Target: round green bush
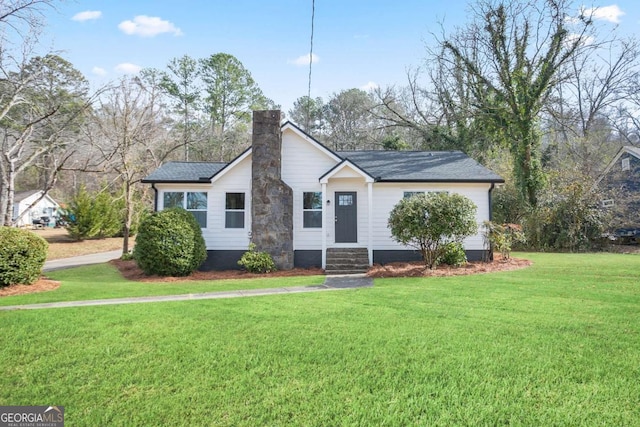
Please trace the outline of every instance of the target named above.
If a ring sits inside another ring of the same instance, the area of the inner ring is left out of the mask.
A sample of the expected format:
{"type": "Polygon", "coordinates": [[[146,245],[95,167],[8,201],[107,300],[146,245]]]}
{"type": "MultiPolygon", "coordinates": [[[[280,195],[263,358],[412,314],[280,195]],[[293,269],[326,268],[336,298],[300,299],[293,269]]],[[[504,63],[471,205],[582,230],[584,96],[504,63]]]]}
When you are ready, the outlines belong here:
{"type": "Polygon", "coordinates": [[[0,227],[0,287],[16,284],[31,284],[37,280],[41,274],[43,266],[47,256],[48,244],[43,238],[27,230],[8,227],[0,227]]]}
{"type": "Polygon", "coordinates": [[[182,208],[172,208],[154,213],[146,218],[140,225],[134,249],[133,256],[140,268],[148,275],[154,274],[164,276],[185,276],[190,274],[200,266],[207,256],[205,244],[200,227],[193,215],[182,208]]]}
{"type": "Polygon", "coordinates": [[[250,243],[248,251],[244,253],[238,263],[238,265],[243,266],[248,272],[255,273],[266,273],[273,272],[277,270],[275,263],[269,253],[260,251],[256,251],[256,246],[254,243],[250,243]]]}
{"type": "Polygon", "coordinates": [[[465,265],[467,261],[466,254],[464,248],[462,244],[458,242],[449,242],[445,247],[442,256],[438,259],[439,263],[448,265],[453,266],[460,266],[465,265]]]}

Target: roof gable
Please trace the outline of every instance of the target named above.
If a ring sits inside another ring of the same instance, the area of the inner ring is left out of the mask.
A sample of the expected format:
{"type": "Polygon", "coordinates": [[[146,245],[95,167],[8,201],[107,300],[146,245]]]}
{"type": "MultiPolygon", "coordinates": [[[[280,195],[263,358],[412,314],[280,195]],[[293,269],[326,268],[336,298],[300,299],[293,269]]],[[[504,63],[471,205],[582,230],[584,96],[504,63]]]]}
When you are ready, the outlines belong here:
{"type": "Polygon", "coordinates": [[[327,183],[329,179],[334,178],[364,178],[366,182],[374,182],[374,178],[366,172],[349,160],[345,159],[334,167],[320,178],[320,183],[327,183]]]}
{"type": "Polygon", "coordinates": [[[624,146],[623,149],[627,153],[632,155],[639,159],[640,159],[640,147],[630,146],[624,146]]]}
{"type": "Polygon", "coordinates": [[[281,126],[281,130],[284,134],[285,131],[291,131],[302,139],[310,144],[337,162],[343,160],[339,155],[330,149],[308,134],[295,124],[289,121],[287,121],[281,126]]]}
{"type": "Polygon", "coordinates": [[[14,192],[14,203],[17,204],[24,202],[32,203],[34,201],[40,198],[43,200],[47,200],[51,204],[55,206],[60,206],[47,192],[43,196],[44,190],[29,190],[27,191],[14,192]]]}
{"type": "Polygon", "coordinates": [[[625,153],[630,155],[640,160],[640,148],[633,146],[624,146],[620,148],[620,149],[606,167],[594,185],[598,185],[611,170],[614,166],[620,159],[625,153]]]}

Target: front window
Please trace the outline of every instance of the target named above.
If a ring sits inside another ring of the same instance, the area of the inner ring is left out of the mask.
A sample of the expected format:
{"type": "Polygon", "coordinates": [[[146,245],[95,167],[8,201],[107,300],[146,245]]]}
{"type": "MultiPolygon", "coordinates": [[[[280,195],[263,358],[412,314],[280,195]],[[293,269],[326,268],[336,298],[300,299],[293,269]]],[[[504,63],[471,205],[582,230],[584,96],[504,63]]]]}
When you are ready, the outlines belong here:
{"type": "Polygon", "coordinates": [[[175,207],[185,208],[184,203],[184,198],[185,192],[165,192],[164,195],[164,204],[163,202],[164,209],[175,207]]]}
{"type": "Polygon", "coordinates": [[[207,192],[165,192],[164,194],[163,203],[164,209],[175,207],[179,207],[187,210],[195,217],[201,228],[207,228],[207,192]]]}
{"type": "Polygon", "coordinates": [[[207,192],[187,192],[186,210],[192,213],[202,228],[206,228],[207,224],[207,192]]]}
{"type": "Polygon", "coordinates": [[[303,228],[322,228],[322,192],[303,192],[303,228]]]}
{"type": "Polygon", "coordinates": [[[418,195],[423,195],[426,193],[423,191],[405,191],[403,197],[404,199],[409,198],[418,195]]]}
{"type": "Polygon", "coordinates": [[[225,228],[244,228],[245,208],[245,193],[226,193],[225,210],[225,228]]]}

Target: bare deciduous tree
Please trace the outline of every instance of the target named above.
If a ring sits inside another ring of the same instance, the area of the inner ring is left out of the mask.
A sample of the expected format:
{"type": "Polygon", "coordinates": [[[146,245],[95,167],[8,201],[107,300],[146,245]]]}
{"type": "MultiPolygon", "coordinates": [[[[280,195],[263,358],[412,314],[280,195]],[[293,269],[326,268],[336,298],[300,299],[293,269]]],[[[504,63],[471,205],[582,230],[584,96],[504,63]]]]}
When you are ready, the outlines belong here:
{"type": "Polygon", "coordinates": [[[122,186],[124,199],[123,228],[123,253],[129,252],[129,237],[135,213],[135,187],[150,171],[159,166],[169,154],[182,147],[181,141],[170,141],[166,119],[160,98],[159,85],[153,84],[145,85],[141,79],[125,77],[116,85],[107,90],[98,102],[86,130],[87,138],[90,142],[94,157],[108,175],[112,176],[114,182],[122,186]]]}
{"type": "Polygon", "coordinates": [[[78,125],[89,105],[88,94],[88,84],[82,75],[70,63],[56,55],[51,54],[44,57],[34,57],[14,67],[12,61],[0,55],[0,225],[8,225],[12,223],[14,194],[16,178],[32,166],[40,165],[49,170],[43,190],[47,191],[54,186],[59,171],[69,157],[78,129],[78,125]],[[47,163],[41,161],[46,155],[47,163]]]}

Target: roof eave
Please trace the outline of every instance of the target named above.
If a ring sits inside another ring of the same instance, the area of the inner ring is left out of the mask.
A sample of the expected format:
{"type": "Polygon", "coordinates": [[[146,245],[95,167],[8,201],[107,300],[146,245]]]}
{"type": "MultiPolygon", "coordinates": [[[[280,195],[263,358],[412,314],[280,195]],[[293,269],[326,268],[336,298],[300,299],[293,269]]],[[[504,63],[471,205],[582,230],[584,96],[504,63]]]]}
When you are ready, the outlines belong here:
{"type": "Polygon", "coordinates": [[[396,183],[505,183],[505,179],[390,179],[378,178],[375,182],[396,183]]]}
{"type": "Polygon", "coordinates": [[[210,184],[211,182],[209,178],[207,178],[203,180],[152,180],[144,179],[140,181],[141,183],[160,184],[210,184]]]}

